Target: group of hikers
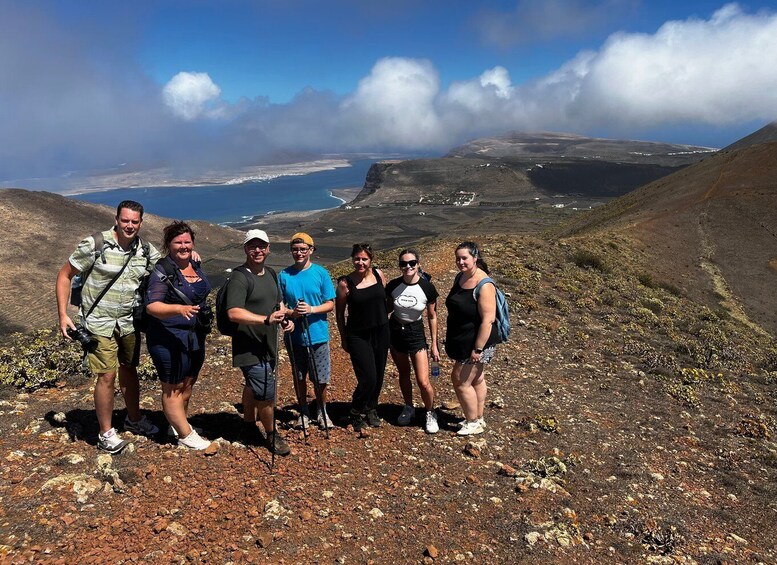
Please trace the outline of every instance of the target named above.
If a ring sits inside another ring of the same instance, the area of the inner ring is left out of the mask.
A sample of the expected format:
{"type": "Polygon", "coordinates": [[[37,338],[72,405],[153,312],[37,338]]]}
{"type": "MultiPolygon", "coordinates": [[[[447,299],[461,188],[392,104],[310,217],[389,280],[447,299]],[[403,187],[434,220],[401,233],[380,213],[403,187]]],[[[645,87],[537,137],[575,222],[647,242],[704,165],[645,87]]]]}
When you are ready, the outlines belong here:
{"type": "MultiPolygon", "coordinates": [[[[194,249],[195,233],[185,221],[175,221],[164,227],[162,253],[139,237],[144,209],[139,202],[125,200],[118,204],[114,227],[84,238],[59,271],[55,287],[61,335],[81,342],[89,368],[96,376],[94,399],[99,428],[97,448],[117,454],[128,444],[112,425],[116,375],[127,410],[123,430],[152,437],[161,431],[140,411],[138,372],[141,339],[138,331],[145,330],[147,347],[161,383],[163,412],[169,424],[167,432],[181,446],[194,450],[206,450],[211,442],[189,423],[187,413],[192,392],[205,359],[205,339],[213,324],[232,339],[232,365],[240,368],[246,380],[242,392],[243,422],[239,441],[254,445],[265,444],[274,455],[289,455],[290,448],[277,429],[275,415],[277,359],[282,338],[289,354],[299,412],[297,424],[304,432],[313,421],[328,434],[333,425],[326,408],[331,375],[328,315],[334,309],[343,350],[349,354],[357,381],[348,418],[355,431],[382,425],[377,411],[389,350],[398,372],[404,406],[396,422],[403,427],[415,421],[411,367],[424,405],[423,429],[431,435],[439,431],[430,371],[439,372],[437,292],[415,249],[403,249],[397,258],[401,275],[389,281],[373,263],[374,253],[369,243],[354,244],[351,254],[353,270],[334,285],[327,270],[313,262],[314,239],[306,233],[295,233],[289,241],[293,264],[277,273],[265,263],[270,253],[269,236],[261,229],[248,229],[243,240],[245,263],[235,268],[217,296],[215,316],[206,300],[212,289],[194,249]],[[68,315],[68,303],[79,306],[78,325],[68,315]],[[308,406],[307,379],[313,384],[315,404],[308,406]],[[424,329],[423,313],[429,326],[429,342],[424,329]]],[[[457,433],[462,436],[482,433],[487,426],[483,416],[487,389],[483,373],[500,341],[497,319],[498,293],[477,244],[465,241],[456,248],[457,277],[446,299],[447,321],[445,352],[453,362],[451,380],[464,415],[457,433]]]]}

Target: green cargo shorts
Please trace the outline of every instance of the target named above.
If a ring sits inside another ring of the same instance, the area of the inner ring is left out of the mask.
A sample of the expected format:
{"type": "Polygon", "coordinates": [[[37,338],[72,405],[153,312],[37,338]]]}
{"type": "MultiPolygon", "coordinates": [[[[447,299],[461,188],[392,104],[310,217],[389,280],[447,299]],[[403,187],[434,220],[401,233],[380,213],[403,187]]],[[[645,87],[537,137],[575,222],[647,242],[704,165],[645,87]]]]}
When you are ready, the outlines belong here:
{"type": "Polygon", "coordinates": [[[120,337],[118,327],[111,337],[93,336],[97,343],[94,351],[88,353],[88,362],[90,370],[96,374],[100,374],[116,372],[120,366],[138,367],[141,340],[137,331],[120,337]]]}

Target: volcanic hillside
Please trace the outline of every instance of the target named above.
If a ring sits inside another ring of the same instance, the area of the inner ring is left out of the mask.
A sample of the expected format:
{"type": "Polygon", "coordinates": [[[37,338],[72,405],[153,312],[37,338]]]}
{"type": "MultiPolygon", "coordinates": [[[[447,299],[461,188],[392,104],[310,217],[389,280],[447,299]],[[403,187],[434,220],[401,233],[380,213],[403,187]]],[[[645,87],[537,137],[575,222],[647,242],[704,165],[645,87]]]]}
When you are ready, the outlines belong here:
{"type": "Polygon", "coordinates": [[[771,141],[717,154],[668,177],[661,179],[591,212],[576,218],[554,233],[558,235],[584,235],[588,238],[598,235],[617,234],[635,240],[638,246],[650,259],[656,276],[670,282],[696,298],[715,305],[744,321],[749,320],[773,333],[777,333],[777,295],[769,290],[773,288],[777,267],[777,143],[771,141]]]}
{"type": "MultiPolygon", "coordinates": [[[[0,279],[0,334],[51,326],[57,318],[54,288],[57,273],[82,237],[114,225],[115,209],[104,206],[81,202],[50,193],[13,189],[0,190],[0,216],[5,232],[4,243],[0,248],[0,260],[3,266],[3,275],[0,279]]],[[[201,222],[191,222],[196,234],[196,246],[203,257],[206,271],[218,281],[224,267],[242,261],[242,252],[239,248],[241,234],[235,230],[201,222]]],[[[171,220],[146,213],[140,235],[159,247],[163,228],[171,220]]]]}

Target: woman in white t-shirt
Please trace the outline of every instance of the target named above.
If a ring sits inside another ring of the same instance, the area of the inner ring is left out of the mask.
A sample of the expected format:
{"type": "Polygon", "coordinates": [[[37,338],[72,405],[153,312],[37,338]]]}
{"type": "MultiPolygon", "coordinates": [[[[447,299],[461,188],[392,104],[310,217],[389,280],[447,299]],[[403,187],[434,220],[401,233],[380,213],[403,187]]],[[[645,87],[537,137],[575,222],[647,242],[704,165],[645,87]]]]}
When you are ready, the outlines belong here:
{"type": "Polygon", "coordinates": [[[403,276],[391,280],[386,287],[387,305],[390,315],[389,325],[390,331],[390,352],[399,373],[399,383],[405,404],[397,422],[401,427],[410,424],[415,415],[412,397],[412,385],[410,380],[411,362],[414,371],[426,412],[424,428],[427,433],[433,434],[439,430],[434,405],[434,389],[429,379],[430,367],[427,352],[429,348],[423,326],[423,312],[426,311],[431,338],[431,357],[436,363],[439,359],[437,328],[436,303],[438,292],[420,266],[420,256],[413,248],[400,251],[398,264],[403,276]]]}

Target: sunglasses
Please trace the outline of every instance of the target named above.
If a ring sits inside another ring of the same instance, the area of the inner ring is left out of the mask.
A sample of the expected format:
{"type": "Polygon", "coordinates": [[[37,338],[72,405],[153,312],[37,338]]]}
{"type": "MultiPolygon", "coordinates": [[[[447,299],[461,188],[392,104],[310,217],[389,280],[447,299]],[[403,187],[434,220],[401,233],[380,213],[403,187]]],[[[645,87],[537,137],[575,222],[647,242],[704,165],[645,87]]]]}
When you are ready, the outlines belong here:
{"type": "Polygon", "coordinates": [[[398,263],[400,268],[411,267],[416,267],[418,264],[418,260],[414,260],[406,261],[400,260],[398,263]]]}

